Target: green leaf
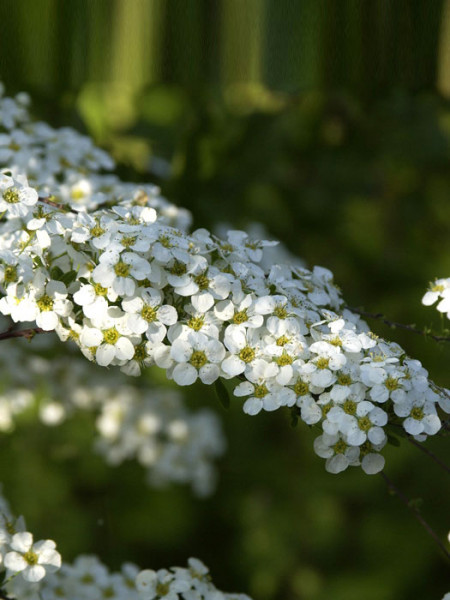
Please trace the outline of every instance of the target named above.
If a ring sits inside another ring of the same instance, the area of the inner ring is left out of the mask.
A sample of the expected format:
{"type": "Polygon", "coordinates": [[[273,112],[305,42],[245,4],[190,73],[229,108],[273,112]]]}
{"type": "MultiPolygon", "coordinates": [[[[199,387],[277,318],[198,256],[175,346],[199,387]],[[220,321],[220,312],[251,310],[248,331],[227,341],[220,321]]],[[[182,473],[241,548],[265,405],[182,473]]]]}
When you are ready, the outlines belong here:
{"type": "Polygon", "coordinates": [[[75,280],[77,275],[77,271],[73,270],[71,270],[63,275],[60,280],[61,281],[67,286],[75,280]]]}
{"type": "Polygon", "coordinates": [[[51,269],[50,275],[52,279],[63,282],[67,286],[75,280],[77,275],[77,271],[73,270],[66,272],[62,271],[61,267],[56,266],[51,269]]]}
{"type": "Polygon", "coordinates": [[[230,405],[230,398],[227,390],[221,379],[217,379],[215,383],[215,388],[218,399],[222,406],[227,410],[229,409],[230,405]]]}
{"type": "Polygon", "coordinates": [[[50,275],[53,280],[61,281],[61,279],[64,275],[64,273],[60,267],[56,266],[52,268],[50,272],[50,275]]]}

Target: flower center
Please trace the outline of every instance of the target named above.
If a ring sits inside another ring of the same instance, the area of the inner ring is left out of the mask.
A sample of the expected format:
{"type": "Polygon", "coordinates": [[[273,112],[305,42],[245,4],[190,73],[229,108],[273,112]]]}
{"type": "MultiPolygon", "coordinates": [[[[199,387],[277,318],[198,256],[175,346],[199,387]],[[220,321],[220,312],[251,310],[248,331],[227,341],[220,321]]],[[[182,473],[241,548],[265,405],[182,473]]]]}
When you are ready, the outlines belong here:
{"type": "Polygon", "coordinates": [[[269,391],[265,385],[263,384],[261,385],[256,385],[254,389],[254,396],[257,398],[262,398],[266,396],[269,392],[269,391]]]}
{"type": "Polygon", "coordinates": [[[5,283],[9,283],[17,281],[17,268],[14,266],[7,266],[6,268],[5,266],[4,277],[4,281],[5,283]]]}
{"type": "Polygon", "coordinates": [[[361,430],[365,432],[369,431],[372,427],[372,423],[369,418],[370,417],[365,416],[358,419],[358,425],[361,430]]]}
{"type": "Polygon", "coordinates": [[[283,346],[289,342],[289,338],[287,336],[283,335],[276,340],[276,344],[279,346],[283,346]]]}
{"type": "Polygon", "coordinates": [[[171,275],[180,276],[186,274],[187,270],[186,264],[182,262],[176,260],[170,270],[171,275]]]}
{"type": "Polygon", "coordinates": [[[422,420],[424,416],[424,412],[422,408],[418,407],[414,407],[411,411],[410,415],[413,419],[418,420],[422,420]]]}
{"type": "Polygon", "coordinates": [[[233,323],[236,324],[240,324],[244,323],[248,320],[247,309],[242,309],[244,310],[235,312],[233,319],[233,323]]]}
{"type": "Polygon", "coordinates": [[[145,347],[145,342],[144,344],[140,344],[135,347],[134,356],[133,355],[134,360],[138,361],[139,362],[144,361],[147,356],[147,353],[145,347]]]}
{"type": "Polygon", "coordinates": [[[333,447],[335,454],[344,454],[348,446],[344,440],[339,440],[333,447]]]}
{"type": "Polygon", "coordinates": [[[81,188],[73,188],[70,194],[72,199],[75,200],[79,200],[84,198],[86,194],[85,193],[81,188]]]}
{"type": "Polygon", "coordinates": [[[436,284],[431,287],[431,291],[434,292],[439,292],[439,293],[444,291],[444,285],[440,284],[436,284]]]}
{"type": "Polygon", "coordinates": [[[110,586],[110,587],[105,588],[102,593],[102,596],[105,598],[112,598],[116,595],[115,594],[114,588],[110,586]]]}
{"type": "Polygon", "coordinates": [[[243,362],[248,363],[252,361],[255,357],[255,353],[254,349],[249,346],[245,346],[241,351],[240,350],[239,357],[243,362]]]}
{"type": "Polygon", "coordinates": [[[361,458],[372,452],[373,452],[373,448],[370,442],[369,441],[365,441],[360,447],[360,458],[361,458]]]}
{"type": "Polygon", "coordinates": [[[346,400],[343,404],[343,409],[345,413],[351,415],[355,415],[357,406],[356,402],[352,400],[346,400]]]}
{"type": "Polygon", "coordinates": [[[399,385],[398,379],[397,379],[393,377],[389,377],[385,380],[384,384],[387,389],[391,391],[398,389],[399,385]]]}
{"type": "Polygon", "coordinates": [[[168,583],[158,583],[155,590],[158,597],[162,597],[166,595],[167,595],[170,590],[170,584],[168,583]]]}
{"type": "Polygon", "coordinates": [[[119,340],[120,336],[119,332],[117,331],[115,327],[113,327],[103,331],[103,336],[105,343],[114,345],[119,340]]]}
{"type": "Polygon", "coordinates": [[[117,276],[122,277],[127,277],[129,274],[130,270],[130,266],[124,262],[120,261],[115,265],[114,270],[117,276]]]}
{"type": "Polygon", "coordinates": [[[121,240],[121,244],[126,248],[132,247],[136,242],[136,237],[129,236],[127,237],[123,237],[121,240]]]}
{"type": "Polygon", "coordinates": [[[200,317],[191,317],[187,323],[188,327],[189,327],[195,331],[197,331],[201,330],[204,324],[204,317],[202,316],[200,317]]]}
{"type": "Polygon", "coordinates": [[[280,305],[276,306],[273,312],[274,315],[280,319],[286,319],[288,316],[288,312],[284,306],[280,305]]]}
{"type": "Polygon", "coordinates": [[[38,555],[34,551],[30,550],[23,555],[24,560],[30,565],[33,566],[37,564],[38,562],[38,555]]]}
{"type": "Polygon", "coordinates": [[[194,282],[198,285],[199,289],[202,291],[206,290],[209,286],[210,281],[208,277],[207,278],[204,274],[200,274],[202,275],[199,275],[194,278],[194,282]]]}
{"type": "Polygon", "coordinates": [[[99,237],[105,233],[105,229],[104,229],[98,224],[91,228],[90,232],[93,237],[99,237]]]}
{"type": "Polygon", "coordinates": [[[153,307],[149,305],[146,305],[142,308],[141,313],[141,317],[146,321],[150,323],[151,322],[155,321],[157,316],[157,310],[153,307]]]}
{"type": "Polygon", "coordinates": [[[167,236],[160,236],[159,238],[159,242],[160,242],[162,246],[168,249],[173,247],[173,245],[171,242],[169,237],[167,236]]]}
{"type": "Polygon", "coordinates": [[[299,379],[295,384],[294,387],[294,392],[295,392],[297,396],[301,396],[306,395],[309,393],[309,384],[299,379]]]}
{"type": "Polygon", "coordinates": [[[336,337],[330,340],[329,341],[330,344],[336,347],[342,347],[342,340],[338,337],[336,337]]]}
{"type": "Polygon", "coordinates": [[[316,361],[316,365],[318,369],[325,369],[327,368],[329,364],[329,359],[327,358],[321,357],[316,361]]]}
{"type": "Polygon", "coordinates": [[[36,303],[41,312],[50,311],[53,309],[53,302],[52,298],[47,295],[43,295],[36,303]]]}
{"type": "Polygon", "coordinates": [[[322,406],[322,414],[325,418],[326,416],[333,406],[333,404],[332,402],[328,402],[328,403],[322,406]]]}
{"type": "Polygon", "coordinates": [[[208,362],[207,359],[205,352],[196,350],[192,354],[189,362],[196,368],[199,369],[205,365],[208,362]]]}
{"type": "Polygon", "coordinates": [[[274,361],[276,362],[278,366],[284,366],[292,364],[293,360],[294,359],[285,352],[283,352],[281,356],[280,356],[274,361]]]}
{"type": "Polygon", "coordinates": [[[93,286],[95,293],[98,296],[106,296],[107,292],[108,292],[107,288],[104,287],[97,283],[96,282],[93,286]]]}
{"type": "Polygon", "coordinates": [[[350,375],[346,374],[340,374],[337,381],[339,385],[346,386],[350,385],[352,382],[350,375]]]}
{"type": "Polygon", "coordinates": [[[3,194],[3,198],[7,203],[12,204],[18,203],[20,200],[18,191],[14,188],[8,188],[3,194]]]}

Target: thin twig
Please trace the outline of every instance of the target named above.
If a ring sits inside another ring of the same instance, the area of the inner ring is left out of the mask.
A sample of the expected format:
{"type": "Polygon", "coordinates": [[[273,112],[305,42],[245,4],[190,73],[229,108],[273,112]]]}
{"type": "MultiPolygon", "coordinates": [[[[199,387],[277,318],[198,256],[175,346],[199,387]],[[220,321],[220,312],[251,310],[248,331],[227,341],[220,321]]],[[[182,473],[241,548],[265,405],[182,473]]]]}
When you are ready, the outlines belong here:
{"type": "Polygon", "coordinates": [[[37,334],[46,333],[50,333],[38,327],[35,328],[31,328],[23,330],[14,330],[10,328],[6,331],[0,334],[0,340],[15,338],[23,337],[29,340],[33,338],[37,334]]]}
{"type": "Polygon", "coordinates": [[[415,517],[421,524],[427,532],[434,540],[445,555],[448,560],[450,560],[450,554],[436,533],[420,513],[417,508],[415,508],[411,501],[390,479],[383,470],[380,474],[385,481],[389,489],[398,496],[405,505],[412,513],[415,517]]]}
{"type": "Polygon", "coordinates": [[[55,202],[51,200],[47,197],[39,197],[38,200],[43,203],[63,211],[66,211],[70,209],[67,205],[55,202]]]}
{"type": "Polygon", "coordinates": [[[407,437],[408,441],[413,445],[419,449],[433,460],[443,469],[448,473],[450,474],[450,467],[449,467],[438,457],[430,450],[417,441],[410,437],[407,437]]]}
{"type": "Polygon", "coordinates": [[[440,342],[444,341],[446,342],[450,342],[450,336],[442,336],[429,333],[427,331],[419,329],[412,325],[409,325],[392,321],[388,319],[381,313],[370,313],[361,309],[352,307],[346,306],[347,309],[362,316],[373,319],[379,320],[388,326],[392,328],[397,328],[406,330],[416,334],[422,335],[424,337],[432,339],[435,341],[440,342]]]}

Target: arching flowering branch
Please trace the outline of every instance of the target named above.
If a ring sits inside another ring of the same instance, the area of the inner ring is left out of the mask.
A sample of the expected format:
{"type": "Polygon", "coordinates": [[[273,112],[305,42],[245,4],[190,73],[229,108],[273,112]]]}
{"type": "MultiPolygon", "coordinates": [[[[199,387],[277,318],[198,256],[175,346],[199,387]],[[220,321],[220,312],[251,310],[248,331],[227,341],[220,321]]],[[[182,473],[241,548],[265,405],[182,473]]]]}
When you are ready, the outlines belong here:
{"type": "Polygon", "coordinates": [[[111,167],[111,159],[88,140],[69,130],[55,131],[42,124],[29,123],[25,113],[19,111],[21,122],[26,122],[27,136],[18,152],[12,150],[7,162],[8,172],[0,178],[0,208],[5,215],[0,227],[0,280],[5,294],[0,300],[0,312],[17,322],[33,322],[44,331],[55,331],[62,341],[73,340],[87,359],[105,367],[116,366],[129,375],[138,375],[144,367],[155,364],[180,386],[191,385],[198,379],[209,386],[220,379],[237,380],[233,394],[245,398],[244,411],[251,415],[288,407],[308,425],[319,424],[323,433],[314,441],[315,452],[326,460],[327,470],[336,474],[350,466],[361,466],[366,473],[377,473],[384,468],[383,448],[387,442],[386,425],[398,425],[408,434],[421,441],[441,430],[440,409],[450,413],[450,399],[431,383],[420,362],[409,358],[399,345],[377,338],[359,316],[347,309],[328,269],[276,264],[264,269],[259,263],[271,242],[253,241],[245,232],[231,231],[223,240],[202,229],[187,234],[189,216],[159,197],[157,188],[122,183],[115,176],[98,174],[98,169],[111,167]],[[51,194],[52,206],[37,200],[51,194]],[[64,211],[54,204],[68,206],[64,211]]]}

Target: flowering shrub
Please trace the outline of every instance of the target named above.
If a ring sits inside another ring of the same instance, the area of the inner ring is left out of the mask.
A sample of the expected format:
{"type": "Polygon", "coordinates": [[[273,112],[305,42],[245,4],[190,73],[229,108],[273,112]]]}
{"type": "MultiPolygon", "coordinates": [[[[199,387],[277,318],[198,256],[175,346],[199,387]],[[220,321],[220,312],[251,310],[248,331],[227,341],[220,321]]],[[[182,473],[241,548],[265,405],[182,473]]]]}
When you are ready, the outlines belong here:
{"type": "MultiPolygon", "coordinates": [[[[442,429],[440,412],[450,412],[450,394],[429,380],[427,371],[397,344],[377,337],[359,315],[347,308],[329,270],[319,266],[310,270],[300,265],[264,261],[265,254],[276,242],[252,240],[246,232],[230,231],[224,240],[204,229],[189,231],[190,215],[167,202],[153,185],[133,185],[101,171],[113,169],[113,161],[87,138],[69,129],[57,130],[29,119],[26,96],[1,99],[0,118],[5,132],[0,137],[0,209],[3,217],[0,226],[0,311],[14,326],[4,337],[32,337],[54,331],[62,342],[73,342],[85,358],[103,368],[115,367],[106,388],[98,371],[83,375],[84,386],[73,385],[63,404],[52,401],[51,390],[40,408],[42,420],[54,425],[76,408],[97,410],[98,448],[112,464],[134,456],[148,468],[151,482],[190,481],[198,493],[208,493],[212,486],[211,460],[222,453],[224,445],[216,418],[209,413],[188,414],[174,393],[126,388],[125,376],[136,376],[154,364],[179,386],[189,386],[198,380],[207,385],[215,384],[224,403],[228,402],[225,381],[232,380],[233,396],[246,398],[242,408],[248,415],[288,408],[295,423],[297,419],[320,430],[313,447],[330,473],[338,473],[350,466],[360,466],[367,475],[383,471],[385,460],[382,451],[391,432],[422,442],[442,429]],[[14,329],[15,323],[26,323],[25,329],[14,329]]],[[[125,565],[122,574],[110,574],[96,559],[82,557],[72,566],[64,565],[59,574],[48,577],[39,592],[42,597],[96,598],[92,589],[103,590],[104,597],[239,598],[217,592],[206,576],[207,570],[200,562],[191,560],[188,569],[139,572],[135,566],[125,565]]],[[[60,564],[52,542],[34,544],[31,534],[19,531],[8,538],[5,527],[3,546],[7,579],[20,572],[24,581],[36,582],[60,564]]],[[[28,400],[17,406],[18,393],[3,393],[3,430],[13,426],[14,416],[28,400]]],[[[437,310],[449,310],[446,280],[441,280],[423,299],[428,305],[442,296],[437,310]]],[[[36,592],[15,590],[21,579],[13,577],[11,592],[21,598],[36,592]]],[[[26,371],[26,387],[33,377],[33,356],[26,371]]]]}

